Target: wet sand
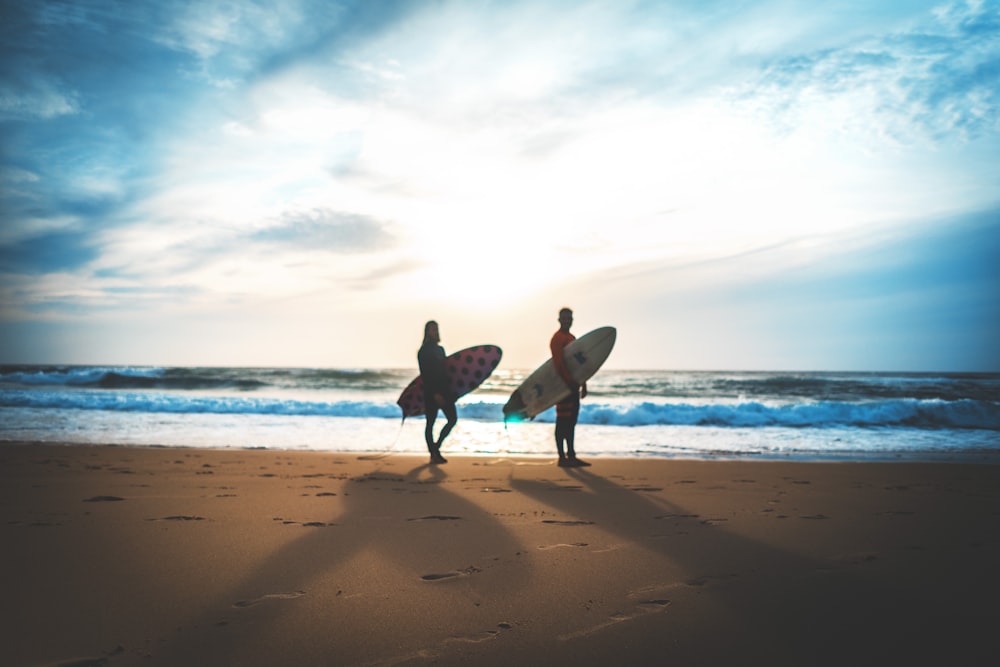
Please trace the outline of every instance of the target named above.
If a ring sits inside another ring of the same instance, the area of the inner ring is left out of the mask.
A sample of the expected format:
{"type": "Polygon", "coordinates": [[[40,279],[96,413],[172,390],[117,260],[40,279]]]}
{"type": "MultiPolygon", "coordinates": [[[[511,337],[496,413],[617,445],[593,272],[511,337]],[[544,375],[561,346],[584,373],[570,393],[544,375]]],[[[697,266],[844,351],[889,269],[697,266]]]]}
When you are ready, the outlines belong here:
{"type": "Polygon", "coordinates": [[[428,466],[424,458],[295,452],[0,444],[0,568],[4,638],[0,651],[2,665],[454,665],[993,664],[995,606],[1000,590],[1000,466],[941,463],[806,463],[596,459],[592,468],[557,468],[551,460],[454,458],[445,466],[428,466]]]}

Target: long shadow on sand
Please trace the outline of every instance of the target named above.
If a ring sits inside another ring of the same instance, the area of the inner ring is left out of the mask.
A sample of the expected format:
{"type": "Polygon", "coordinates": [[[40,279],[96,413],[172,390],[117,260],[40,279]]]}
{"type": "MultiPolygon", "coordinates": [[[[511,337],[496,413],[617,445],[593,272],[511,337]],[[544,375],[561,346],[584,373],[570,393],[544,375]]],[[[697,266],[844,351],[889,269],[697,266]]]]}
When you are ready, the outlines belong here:
{"type": "Polygon", "coordinates": [[[281,643],[289,643],[289,664],[357,664],[375,659],[392,662],[433,657],[451,642],[475,643],[492,640],[504,628],[502,612],[490,608],[487,591],[502,577],[502,587],[513,594],[527,582],[527,572],[515,557],[522,547],[490,513],[444,488],[448,473],[440,467],[422,465],[402,475],[381,470],[343,480],[343,511],[320,523],[293,527],[303,535],[273,552],[226,594],[207,606],[207,613],[189,620],[142,665],[211,664],[261,664],[254,646],[281,643]],[[442,627],[441,618],[454,618],[461,609],[466,627],[442,627]],[[244,623],[253,625],[253,640],[247,644],[247,633],[237,631],[244,623]],[[310,643],[309,655],[297,653],[296,645],[310,643]],[[378,655],[372,655],[371,647],[379,647],[378,655]],[[373,628],[372,619],[384,620],[373,628]]]}
{"type": "Polygon", "coordinates": [[[568,493],[563,483],[511,479],[511,487],[573,520],[592,523],[627,544],[638,546],[662,560],[664,575],[649,582],[663,589],[664,580],[675,577],[673,595],[688,605],[672,604],[665,614],[649,615],[642,623],[613,625],[616,638],[611,649],[597,637],[574,636],[579,664],[597,664],[610,660],[625,664],[652,664],[668,659],[671,664],[719,664],[737,654],[756,664],[925,664],[930,658],[953,658],[963,647],[940,641],[942,630],[952,636],[964,633],[943,609],[927,609],[919,590],[889,585],[865,575],[858,567],[835,567],[740,535],[715,521],[657,495],[624,487],[586,469],[566,469],[566,473],[580,485],[580,492],[568,493]],[[698,615],[700,620],[686,622],[689,617],[698,615]]]}

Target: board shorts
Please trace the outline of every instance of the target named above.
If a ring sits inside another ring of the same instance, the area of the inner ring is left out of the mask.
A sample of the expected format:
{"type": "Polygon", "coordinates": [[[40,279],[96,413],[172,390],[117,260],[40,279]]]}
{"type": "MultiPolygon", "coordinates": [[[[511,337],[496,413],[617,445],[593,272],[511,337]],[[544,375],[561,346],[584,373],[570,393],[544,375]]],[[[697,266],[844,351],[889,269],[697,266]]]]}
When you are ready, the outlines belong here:
{"type": "Polygon", "coordinates": [[[575,420],[578,417],[581,403],[579,389],[573,393],[566,399],[556,404],[556,414],[557,418],[570,418],[575,420]]]}

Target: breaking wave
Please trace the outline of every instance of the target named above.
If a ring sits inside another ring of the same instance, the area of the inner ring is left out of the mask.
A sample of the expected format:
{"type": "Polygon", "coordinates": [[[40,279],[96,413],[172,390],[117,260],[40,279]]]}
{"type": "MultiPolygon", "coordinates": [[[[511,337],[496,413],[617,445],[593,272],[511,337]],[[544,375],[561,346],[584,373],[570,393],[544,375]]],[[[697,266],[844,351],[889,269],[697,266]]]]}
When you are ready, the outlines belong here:
{"type": "MultiPolygon", "coordinates": [[[[646,402],[627,404],[583,403],[579,423],[627,427],[675,425],[748,428],[761,427],[814,428],[845,427],[901,427],[925,429],[969,429],[1000,430],[1000,403],[970,399],[950,400],[893,399],[884,401],[854,402],[822,401],[772,405],[756,402],[698,404],[646,402]]],[[[62,390],[41,392],[4,388],[0,393],[0,407],[164,413],[282,415],[289,416],[320,416],[346,418],[401,418],[401,409],[393,402],[373,400],[308,401],[248,395],[205,396],[180,393],[142,391],[62,390]]],[[[504,421],[499,402],[459,402],[460,417],[484,421],[504,421]]],[[[548,422],[554,421],[554,411],[550,409],[537,417],[535,421],[548,422]]]]}

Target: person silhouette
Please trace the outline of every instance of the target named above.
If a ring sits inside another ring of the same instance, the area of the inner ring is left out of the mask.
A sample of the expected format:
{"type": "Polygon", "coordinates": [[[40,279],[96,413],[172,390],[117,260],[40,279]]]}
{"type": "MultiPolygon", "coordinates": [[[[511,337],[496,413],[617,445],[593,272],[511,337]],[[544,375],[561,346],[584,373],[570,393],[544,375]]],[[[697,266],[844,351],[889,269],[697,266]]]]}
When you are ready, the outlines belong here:
{"type": "Polygon", "coordinates": [[[420,373],[423,380],[423,394],[426,416],[425,439],[431,458],[429,463],[436,464],[448,463],[440,452],[442,444],[457,422],[456,397],[450,388],[444,362],[446,355],[441,343],[438,323],[432,320],[425,324],[423,343],[418,352],[418,361],[420,373]],[[447,420],[436,441],[433,433],[438,411],[443,412],[447,420]]]}
{"type": "Polygon", "coordinates": [[[587,397],[586,383],[580,384],[573,379],[565,363],[564,348],[576,339],[570,331],[573,321],[573,311],[569,308],[564,307],[559,312],[558,320],[561,328],[551,337],[550,346],[553,363],[559,375],[570,389],[570,396],[556,404],[555,439],[559,458],[558,465],[563,467],[570,466],[590,466],[590,464],[576,457],[575,448],[575,428],[579,415],[581,398],[587,397]]]}

